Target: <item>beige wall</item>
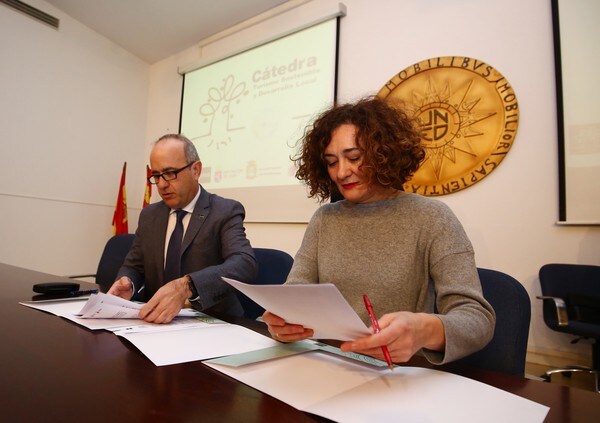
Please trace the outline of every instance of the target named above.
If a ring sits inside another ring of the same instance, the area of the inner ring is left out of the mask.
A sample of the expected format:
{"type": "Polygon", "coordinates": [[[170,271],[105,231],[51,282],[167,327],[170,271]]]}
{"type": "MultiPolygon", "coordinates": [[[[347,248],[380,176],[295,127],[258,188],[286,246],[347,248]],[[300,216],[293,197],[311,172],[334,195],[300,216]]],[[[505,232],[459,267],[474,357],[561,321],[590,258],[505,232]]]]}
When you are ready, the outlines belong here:
{"type": "Polygon", "coordinates": [[[136,208],[141,208],[144,185],[143,174],[148,95],[149,65],[41,0],[27,1],[60,19],[60,29],[56,30],[10,8],[0,4],[0,130],[0,173],[2,180],[0,187],[0,233],[3,241],[0,245],[0,262],[26,267],[55,274],[94,273],[103,246],[112,232],[112,218],[123,161],[128,163],[127,185],[132,229],[137,223],[136,208]]]}

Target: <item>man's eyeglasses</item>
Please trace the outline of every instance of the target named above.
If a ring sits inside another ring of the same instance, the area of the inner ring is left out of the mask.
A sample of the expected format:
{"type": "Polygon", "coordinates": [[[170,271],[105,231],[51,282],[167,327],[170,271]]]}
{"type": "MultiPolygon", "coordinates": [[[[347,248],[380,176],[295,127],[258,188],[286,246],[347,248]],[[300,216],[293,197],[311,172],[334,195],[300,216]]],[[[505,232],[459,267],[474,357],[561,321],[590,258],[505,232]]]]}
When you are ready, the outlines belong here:
{"type": "Polygon", "coordinates": [[[154,174],[147,178],[148,182],[155,185],[159,183],[161,177],[166,181],[170,181],[176,179],[178,174],[179,173],[194,164],[196,162],[192,162],[181,168],[173,170],[169,170],[159,174],[154,174]]]}

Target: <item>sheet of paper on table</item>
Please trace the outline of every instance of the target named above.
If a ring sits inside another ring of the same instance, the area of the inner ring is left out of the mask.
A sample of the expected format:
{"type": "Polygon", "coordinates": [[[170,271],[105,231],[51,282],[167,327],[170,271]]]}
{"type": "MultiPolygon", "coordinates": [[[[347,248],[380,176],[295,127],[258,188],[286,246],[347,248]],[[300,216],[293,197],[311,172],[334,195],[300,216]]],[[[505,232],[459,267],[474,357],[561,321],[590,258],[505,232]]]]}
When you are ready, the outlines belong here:
{"type": "Polygon", "coordinates": [[[517,421],[521,423],[529,422],[542,423],[549,411],[548,407],[482,383],[461,376],[430,369],[411,367],[396,367],[393,372],[386,368],[378,368],[319,351],[313,351],[278,359],[235,367],[204,361],[206,365],[280,400],[300,410],[316,414],[338,422],[380,422],[389,421],[459,423],[470,422],[503,423],[517,421]]]}

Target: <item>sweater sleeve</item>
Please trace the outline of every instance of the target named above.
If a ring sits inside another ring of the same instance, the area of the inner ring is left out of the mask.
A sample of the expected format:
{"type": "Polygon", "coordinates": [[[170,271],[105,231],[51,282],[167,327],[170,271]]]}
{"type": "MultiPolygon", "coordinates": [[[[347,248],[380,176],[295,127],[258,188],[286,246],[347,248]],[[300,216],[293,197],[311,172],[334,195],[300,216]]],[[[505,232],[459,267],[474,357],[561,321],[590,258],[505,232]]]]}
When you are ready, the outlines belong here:
{"type": "Polygon", "coordinates": [[[426,358],[434,364],[442,364],[456,360],[479,350],[485,346],[493,336],[495,321],[495,314],[493,309],[483,296],[475,262],[473,248],[461,224],[449,209],[442,208],[442,213],[438,218],[429,250],[430,276],[433,280],[436,294],[436,309],[444,327],[446,346],[443,352],[424,351],[426,358]]]}

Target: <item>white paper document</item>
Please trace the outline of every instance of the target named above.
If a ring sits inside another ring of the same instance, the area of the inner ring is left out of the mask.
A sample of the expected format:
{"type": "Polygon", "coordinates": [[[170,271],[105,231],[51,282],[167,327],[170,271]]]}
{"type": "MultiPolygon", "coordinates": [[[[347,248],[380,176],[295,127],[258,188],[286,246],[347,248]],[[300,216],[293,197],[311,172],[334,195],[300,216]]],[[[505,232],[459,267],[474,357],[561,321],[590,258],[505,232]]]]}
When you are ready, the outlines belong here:
{"type": "Polygon", "coordinates": [[[87,298],[83,298],[76,300],[68,299],[64,301],[53,301],[49,302],[43,301],[28,301],[20,302],[19,304],[35,309],[53,314],[62,317],[63,315],[72,314],[74,315],[78,313],[87,300],[87,298]]]}
{"type": "Polygon", "coordinates": [[[89,299],[83,299],[79,301],[73,301],[69,299],[65,301],[41,302],[32,301],[20,302],[21,305],[50,313],[64,318],[92,330],[113,330],[128,327],[138,329],[144,327],[146,331],[152,330],[157,331],[177,325],[179,329],[186,325],[192,326],[197,325],[206,319],[215,319],[193,309],[182,309],[173,321],[167,325],[150,323],[141,320],[137,315],[143,304],[135,303],[115,296],[98,293],[91,295],[89,299]],[[134,313],[136,317],[131,317],[134,313]]]}
{"type": "MultiPolygon", "coordinates": [[[[91,295],[81,310],[76,314],[80,317],[86,319],[139,319],[138,313],[143,308],[144,304],[126,300],[117,296],[101,293],[97,293],[91,295]]],[[[202,313],[190,308],[182,308],[177,316],[180,317],[195,317],[202,313]]]]}
{"type": "Polygon", "coordinates": [[[265,309],[283,318],[289,323],[299,324],[314,330],[313,338],[318,339],[353,340],[370,335],[370,331],[347,302],[334,284],[263,285],[251,285],[227,278],[221,278],[226,282],[250,298],[265,309]]]}
{"type": "Polygon", "coordinates": [[[244,327],[231,324],[207,326],[168,331],[143,333],[145,332],[129,333],[116,330],[116,334],[128,340],[157,366],[161,366],[200,360],[247,352],[280,345],[278,342],[244,327]]]}
{"type": "Polygon", "coordinates": [[[127,300],[114,295],[110,295],[102,293],[98,293],[90,296],[90,297],[81,310],[77,313],[80,318],[104,318],[127,319],[139,319],[138,313],[144,305],[127,300]]]}
{"type": "Polygon", "coordinates": [[[338,422],[441,422],[445,423],[486,422],[496,423],[517,422],[543,422],[548,412],[548,407],[482,383],[461,376],[430,369],[411,367],[398,367],[392,372],[387,369],[379,369],[322,352],[309,352],[276,360],[234,367],[205,362],[206,365],[276,398],[300,410],[316,414],[338,422]]]}
{"type": "MultiPolygon", "coordinates": [[[[25,306],[57,315],[92,330],[105,329],[129,341],[157,366],[202,360],[233,354],[238,354],[282,344],[271,339],[240,326],[230,324],[192,309],[183,309],[177,317],[167,324],[148,323],[138,318],[82,318],[81,315],[89,313],[93,316],[120,316],[127,315],[128,311],[112,307],[114,303],[118,305],[122,301],[114,301],[116,297],[107,299],[110,307],[106,307],[107,301],[92,301],[88,307],[83,301],[48,302],[40,303],[31,301],[19,303],[25,306]]],[[[136,309],[137,303],[133,307],[125,303],[123,308],[136,309]]]]}

